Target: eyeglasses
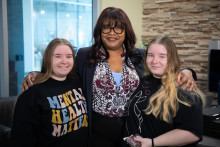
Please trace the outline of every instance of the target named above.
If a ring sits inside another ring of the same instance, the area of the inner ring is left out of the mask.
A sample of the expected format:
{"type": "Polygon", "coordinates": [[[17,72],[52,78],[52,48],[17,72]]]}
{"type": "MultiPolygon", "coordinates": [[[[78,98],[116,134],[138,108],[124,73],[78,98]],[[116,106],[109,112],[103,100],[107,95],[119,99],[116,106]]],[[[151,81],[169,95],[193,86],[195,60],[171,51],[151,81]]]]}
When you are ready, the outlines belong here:
{"type": "Polygon", "coordinates": [[[125,27],[121,26],[109,27],[111,26],[102,26],[102,32],[105,34],[109,34],[111,32],[112,28],[116,34],[122,34],[123,30],[124,32],[125,27]]]}

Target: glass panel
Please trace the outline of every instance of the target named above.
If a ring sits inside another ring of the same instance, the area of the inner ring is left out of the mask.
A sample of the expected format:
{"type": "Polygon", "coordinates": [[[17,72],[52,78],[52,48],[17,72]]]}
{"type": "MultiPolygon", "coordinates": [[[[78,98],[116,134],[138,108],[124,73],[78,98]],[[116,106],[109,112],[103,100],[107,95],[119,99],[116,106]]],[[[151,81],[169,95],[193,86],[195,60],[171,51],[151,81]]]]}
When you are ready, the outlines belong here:
{"type": "Polygon", "coordinates": [[[34,58],[35,56],[34,65],[34,70],[40,70],[42,59],[43,53],[47,45],[52,39],[57,37],[62,38],[69,40],[76,50],[81,47],[85,47],[91,45],[92,35],[92,0],[43,0],[45,1],[39,0],[33,0],[33,15],[34,37],[34,58]]]}

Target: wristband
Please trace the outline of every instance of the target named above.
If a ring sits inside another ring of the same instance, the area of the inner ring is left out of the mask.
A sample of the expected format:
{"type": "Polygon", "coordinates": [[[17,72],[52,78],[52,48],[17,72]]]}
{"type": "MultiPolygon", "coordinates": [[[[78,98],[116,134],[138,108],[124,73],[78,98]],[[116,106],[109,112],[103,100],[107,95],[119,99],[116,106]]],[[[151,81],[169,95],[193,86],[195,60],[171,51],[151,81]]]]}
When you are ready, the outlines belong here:
{"type": "Polygon", "coordinates": [[[152,143],[152,147],[154,147],[154,140],[155,139],[151,138],[152,143]]]}

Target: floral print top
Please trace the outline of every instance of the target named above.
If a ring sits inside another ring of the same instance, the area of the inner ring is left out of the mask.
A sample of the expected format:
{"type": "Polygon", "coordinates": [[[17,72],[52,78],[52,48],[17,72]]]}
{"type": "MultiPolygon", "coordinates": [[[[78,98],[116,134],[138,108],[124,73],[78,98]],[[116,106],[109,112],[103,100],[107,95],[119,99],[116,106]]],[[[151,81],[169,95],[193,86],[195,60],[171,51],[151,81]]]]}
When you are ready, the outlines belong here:
{"type": "Polygon", "coordinates": [[[126,115],[127,113],[127,103],[131,96],[139,85],[139,77],[130,59],[128,57],[128,63],[132,68],[126,65],[125,60],[125,56],[126,52],[122,53],[122,57],[123,67],[122,75],[120,83],[120,85],[117,89],[117,86],[111,71],[110,68],[109,64],[107,60],[105,60],[105,53],[103,48],[100,48],[100,50],[98,53],[101,57],[102,60],[97,64],[94,76],[93,83],[93,111],[94,111],[105,116],[112,117],[122,117],[126,115]]]}

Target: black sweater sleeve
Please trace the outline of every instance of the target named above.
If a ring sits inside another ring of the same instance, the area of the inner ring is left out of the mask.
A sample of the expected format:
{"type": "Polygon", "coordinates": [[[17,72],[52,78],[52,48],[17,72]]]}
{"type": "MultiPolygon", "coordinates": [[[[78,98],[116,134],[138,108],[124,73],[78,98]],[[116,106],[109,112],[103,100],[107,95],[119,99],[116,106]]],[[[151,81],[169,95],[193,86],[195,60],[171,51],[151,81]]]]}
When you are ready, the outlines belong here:
{"type": "Polygon", "coordinates": [[[203,123],[202,106],[202,102],[200,98],[196,93],[192,92],[185,92],[180,89],[180,90],[178,93],[178,95],[179,99],[184,101],[191,105],[192,106],[188,106],[181,104],[179,104],[179,109],[174,122],[175,122],[176,128],[177,128],[190,131],[191,132],[200,138],[201,141],[202,137],[203,123]],[[180,91],[182,91],[181,94],[180,96],[180,91]],[[184,99],[182,98],[185,97],[184,99]]]}
{"type": "Polygon", "coordinates": [[[24,92],[19,96],[15,107],[13,119],[11,134],[10,139],[10,146],[13,147],[31,147],[36,146],[36,139],[38,124],[39,120],[39,116],[37,112],[38,111],[36,106],[33,89],[31,88],[28,89],[28,90],[24,92]]]}

